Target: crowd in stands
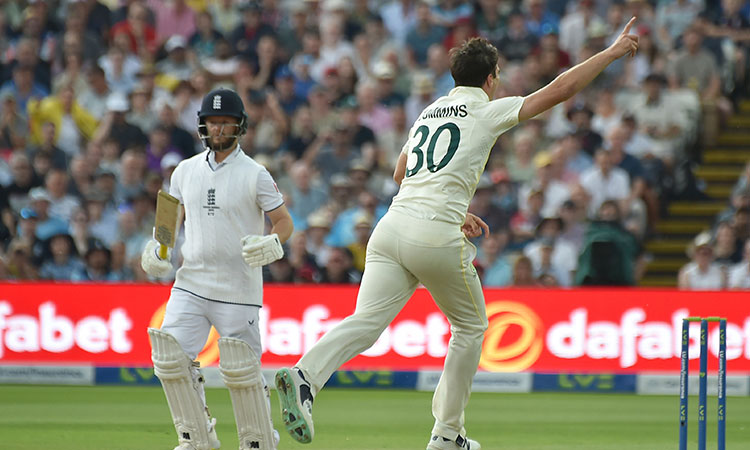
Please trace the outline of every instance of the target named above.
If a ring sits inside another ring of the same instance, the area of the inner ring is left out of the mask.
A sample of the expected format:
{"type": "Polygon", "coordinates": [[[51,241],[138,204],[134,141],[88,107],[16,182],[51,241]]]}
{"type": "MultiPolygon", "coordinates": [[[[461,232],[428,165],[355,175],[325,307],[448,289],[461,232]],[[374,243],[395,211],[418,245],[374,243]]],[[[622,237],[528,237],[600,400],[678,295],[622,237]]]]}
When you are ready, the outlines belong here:
{"type": "MultiPolygon", "coordinates": [[[[196,132],[196,114],[203,96],[218,85],[235,89],[242,96],[250,125],[241,148],[272,173],[293,217],[296,229],[283,258],[264,269],[267,282],[316,283],[357,283],[361,276],[368,237],[399,188],[390,177],[413,122],[424,107],[453,88],[449,67],[450,48],[468,38],[482,35],[500,50],[501,86],[497,96],[527,95],[611,43],[632,16],[638,17],[634,30],[641,38],[636,57],[617,60],[578,96],[502,136],[496,143],[469,210],[490,224],[492,235],[478,239],[476,265],[485,286],[558,286],[637,283],[648,259],[642,247],[670,200],[690,194],[676,179],[701,146],[712,143],[722,123],[745,93],[750,28],[748,3],[740,0],[208,0],[4,0],[0,6],[0,280],[147,281],[139,263],[141,250],[152,233],[156,193],[169,187],[171,173],[180,161],[202,151],[196,132]]],[[[735,240],[747,239],[748,224],[739,232],[737,214],[747,211],[747,175],[730,219],[716,226],[720,236],[730,222],[735,240]]],[[[726,256],[716,247],[717,261],[726,256]]],[[[172,255],[179,267],[179,250],[172,255]]]]}
{"type": "Polygon", "coordinates": [[[683,289],[704,290],[733,289],[750,289],[750,162],[748,162],[732,190],[730,202],[726,209],[718,214],[712,229],[701,232],[695,237],[687,250],[690,262],[681,268],[678,279],[678,286],[683,289]]]}

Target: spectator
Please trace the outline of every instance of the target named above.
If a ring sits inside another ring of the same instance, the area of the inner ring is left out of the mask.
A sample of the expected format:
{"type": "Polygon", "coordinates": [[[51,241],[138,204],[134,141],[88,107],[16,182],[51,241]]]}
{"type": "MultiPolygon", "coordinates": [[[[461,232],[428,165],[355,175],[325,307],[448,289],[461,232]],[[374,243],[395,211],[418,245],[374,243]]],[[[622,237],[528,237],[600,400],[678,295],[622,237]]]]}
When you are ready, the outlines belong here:
{"type": "Polygon", "coordinates": [[[728,268],[742,261],[744,241],[737,239],[734,228],[730,221],[719,222],[714,234],[713,245],[714,258],[715,262],[721,266],[725,272],[728,268]]]}
{"type": "Polygon", "coordinates": [[[591,222],[584,237],[584,243],[579,257],[575,280],[575,285],[635,285],[639,271],[638,267],[643,261],[638,259],[641,251],[634,236],[623,228],[618,202],[611,200],[607,200],[601,204],[595,220],[591,222]]]}
{"type": "Polygon", "coordinates": [[[325,212],[319,211],[307,216],[306,243],[307,252],[315,258],[315,262],[318,267],[323,267],[326,265],[331,252],[331,247],[325,241],[327,236],[331,229],[331,221],[325,212]]]}
{"type": "Polygon", "coordinates": [[[508,28],[498,43],[498,50],[509,62],[518,62],[523,61],[531,53],[538,43],[538,37],[530,31],[525,20],[523,13],[519,10],[515,10],[510,13],[508,21],[508,28]]]}
{"type": "Polygon", "coordinates": [[[158,43],[164,43],[171,37],[176,35],[188,40],[196,29],[196,20],[195,13],[189,5],[187,0],[173,0],[170,2],[164,2],[160,0],[148,0],[147,5],[153,12],[155,16],[155,27],[158,43]]]}
{"type": "Polygon", "coordinates": [[[73,238],[68,234],[67,230],[63,229],[51,236],[47,242],[48,247],[47,251],[48,255],[42,264],[39,273],[40,279],[56,281],[71,281],[75,273],[83,270],[83,264],[78,257],[73,238]]]}
{"type": "Polygon", "coordinates": [[[208,10],[210,13],[215,27],[222,35],[227,36],[237,28],[242,19],[242,15],[240,9],[242,5],[232,0],[217,0],[219,1],[209,2],[208,6],[208,10]]]}
{"type": "Polygon", "coordinates": [[[425,0],[416,1],[414,23],[408,28],[405,39],[410,65],[413,67],[426,67],[428,50],[431,45],[441,43],[445,36],[445,28],[434,23],[430,7],[429,1],[425,0]]]}
{"type": "Polygon", "coordinates": [[[76,97],[78,102],[84,110],[88,111],[94,118],[103,118],[107,111],[107,100],[110,94],[110,91],[104,70],[99,65],[94,65],[87,70],[86,77],[86,84],[84,90],[78,92],[76,97]]]}
{"type": "Polygon", "coordinates": [[[484,237],[481,242],[479,251],[474,263],[480,272],[483,285],[491,287],[501,287],[511,285],[513,274],[513,268],[509,259],[508,255],[505,254],[505,248],[509,241],[509,233],[507,229],[493,229],[490,235],[484,237]]]}
{"type": "Polygon", "coordinates": [[[441,97],[447,95],[454,86],[454,81],[450,72],[450,66],[449,57],[446,49],[441,44],[432,44],[427,51],[427,66],[434,80],[435,93],[435,97],[441,97]]]}
{"type": "Polygon", "coordinates": [[[486,173],[481,176],[477,185],[474,197],[470,203],[468,211],[479,217],[493,230],[505,229],[509,226],[511,217],[508,212],[493,203],[494,185],[489,174],[486,173]]]}
{"type": "Polygon", "coordinates": [[[624,201],[630,197],[630,185],[627,172],[613,165],[613,158],[608,150],[601,148],[595,153],[595,166],[584,172],[581,176],[581,184],[586,190],[591,197],[591,201],[589,205],[589,212],[591,216],[595,215],[605,200],[614,200],[624,204],[624,201]]]}
{"type": "Polygon", "coordinates": [[[663,92],[666,85],[666,78],[662,75],[653,73],[646,77],[643,86],[643,94],[634,100],[630,111],[637,118],[640,129],[650,137],[653,141],[652,153],[659,158],[668,163],[674,161],[676,157],[681,156],[679,147],[680,137],[686,130],[688,122],[682,108],[672,102],[663,92]]]}
{"type": "MultiPolygon", "coordinates": [[[[297,283],[311,283],[320,277],[318,264],[316,262],[315,255],[309,252],[307,247],[308,237],[310,227],[307,232],[295,232],[290,239],[287,258],[293,270],[293,281],[297,283]]],[[[311,221],[316,225],[315,221],[311,221]]]]}
{"type": "Polygon", "coordinates": [[[575,63],[579,62],[578,57],[586,41],[589,29],[605,26],[604,21],[595,13],[593,0],[580,0],[576,9],[562,17],[560,21],[560,47],[572,57],[575,63]]]}
{"type": "Polygon", "coordinates": [[[290,177],[292,182],[289,193],[294,200],[294,204],[289,210],[297,217],[305,218],[323,206],[326,202],[328,198],[326,193],[313,179],[313,175],[308,164],[303,161],[297,161],[292,166],[290,172],[290,177]]]}
{"type": "Polygon", "coordinates": [[[526,11],[526,28],[539,38],[550,33],[556,33],[559,27],[559,17],[553,12],[547,9],[547,5],[545,0],[524,0],[526,11]]]}
{"type": "Polygon", "coordinates": [[[14,93],[7,91],[3,93],[0,89],[0,102],[3,102],[0,106],[0,152],[10,150],[20,149],[26,146],[28,131],[28,122],[25,115],[18,109],[18,105],[14,93]]]}
{"type": "Polygon", "coordinates": [[[354,269],[360,272],[364,272],[367,245],[373,228],[373,217],[366,213],[361,213],[354,219],[354,242],[350,243],[347,248],[352,255],[353,265],[354,269]]]}
{"type": "Polygon", "coordinates": [[[120,281],[117,275],[111,271],[112,263],[112,255],[110,249],[101,241],[92,237],[88,242],[88,248],[85,255],[85,264],[83,268],[73,274],[72,281],[79,282],[109,282],[120,281]]]}
{"type": "Polygon", "coordinates": [[[743,257],[741,261],[730,269],[728,279],[728,283],[727,287],[731,289],[750,289],[750,239],[744,242],[743,257]]]}
{"type": "Polygon", "coordinates": [[[721,269],[720,265],[715,262],[710,232],[702,232],[696,236],[687,251],[691,261],[680,269],[678,276],[678,286],[681,289],[696,290],[721,290],[726,284],[726,273],[721,269]]]}
{"type": "Polygon", "coordinates": [[[551,216],[555,214],[564,201],[570,198],[570,189],[566,184],[558,180],[553,177],[553,159],[550,152],[545,151],[537,154],[534,158],[534,164],[536,168],[536,177],[523,185],[519,191],[519,208],[525,209],[526,205],[526,200],[532,189],[544,192],[544,204],[541,211],[544,216],[551,216]]]}
{"type": "Polygon", "coordinates": [[[67,154],[69,158],[81,152],[83,142],[92,138],[97,128],[98,122],[92,115],[78,104],[75,98],[75,92],[72,86],[64,86],[56,96],[48,97],[38,102],[33,100],[29,102],[28,109],[30,130],[32,134],[32,142],[39,144],[42,140],[42,125],[49,122],[54,123],[55,139],[55,144],[67,154]]]}
{"type": "Polygon", "coordinates": [[[49,215],[51,202],[51,198],[45,189],[41,187],[35,187],[29,193],[29,207],[35,214],[36,223],[35,234],[36,238],[42,241],[46,241],[56,232],[62,229],[67,229],[68,222],[59,217],[49,215]]]}
{"type": "Polygon", "coordinates": [[[534,157],[536,150],[537,137],[529,130],[523,128],[513,134],[513,153],[507,156],[505,162],[513,182],[521,184],[530,183],[535,176],[537,169],[534,163],[534,157]]]}
{"type": "Polygon", "coordinates": [[[512,287],[534,287],[539,285],[533,274],[533,266],[531,260],[525,256],[518,256],[515,261],[513,267],[512,287]]]}
{"type": "Polygon", "coordinates": [[[42,85],[34,81],[32,69],[27,66],[18,64],[13,68],[12,75],[12,79],[4,83],[0,88],[0,97],[11,95],[15,98],[19,111],[25,113],[27,109],[27,105],[30,100],[40,100],[49,95],[49,91],[42,85]]]}
{"type": "Polygon", "coordinates": [[[187,41],[182,35],[177,34],[169,37],[164,46],[167,53],[167,58],[159,62],[156,66],[157,70],[165,76],[171,78],[172,83],[188,80],[196,68],[195,64],[188,58],[187,41]]]}
{"type": "Polygon", "coordinates": [[[561,286],[569,286],[576,268],[578,253],[575,247],[560,238],[564,225],[562,219],[558,217],[544,217],[537,226],[535,234],[536,239],[525,247],[523,252],[532,262],[536,278],[545,273],[551,273],[561,286]]]}
{"type": "Polygon", "coordinates": [[[8,279],[17,280],[34,280],[38,278],[38,273],[32,262],[31,255],[31,247],[29,243],[22,239],[16,238],[11,241],[8,247],[4,263],[4,271],[6,272],[8,279]]]}
{"type": "Polygon", "coordinates": [[[77,154],[69,155],[56,145],[57,135],[57,126],[52,122],[46,122],[35,125],[40,128],[37,132],[39,133],[37,145],[29,150],[29,155],[33,161],[40,154],[48,157],[51,165],[56,168],[65,169],[68,167],[68,160],[77,154]]]}
{"type": "Polygon", "coordinates": [[[357,284],[361,279],[361,273],[354,268],[352,254],[346,247],[332,247],[327,262],[321,271],[319,283],[344,284],[357,284]]]}
{"type": "Polygon", "coordinates": [[[727,99],[722,96],[720,73],[713,55],[702,46],[703,35],[699,26],[692,26],[686,29],[682,37],[684,48],[675,55],[670,68],[669,83],[671,89],[686,89],[699,98],[702,115],[702,122],[703,144],[709,146],[715,144],[719,130],[721,119],[731,114],[732,106],[727,99]]]}
{"type": "Polygon", "coordinates": [[[125,36],[129,51],[138,56],[147,59],[154,54],[159,43],[157,37],[155,28],[149,24],[149,12],[146,6],[141,2],[130,2],[127,11],[127,17],[123,20],[114,24],[110,33],[112,39],[116,39],[119,35],[125,36]]]}
{"type": "Polygon", "coordinates": [[[5,190],[8,203],[13,211],[18,212],[28,204],[28,198],[29,190],[34,187],[42,184],[42,180],[35,174],[28,156],[21,152],[14,152],[10,159],[10,167],[12,180],[5,190]]]}
{"type": "Polygon", "coordinates": [[[72,215],[74,209],[80,205],[80,200],[67,193],[67,189],[69,177],[67,172],[64,169],[52,168],[46,176],[44,185],[51,202],[49,213],[52,217],[57,217],[65,221],[69,221],[72,215]]]}
{"type": "Polygon", "coordinates": [[[241,21],[228,35],[229,40],[232,44],[236,53],[240,56],[252,60],[257,58],[256,48],[259,41],[263,36],[273,34],[273,29],[261,21],[261,15],[262,9],[260,4],[254,0],[251,0],[238,6],[241,11],[241,21]]]}

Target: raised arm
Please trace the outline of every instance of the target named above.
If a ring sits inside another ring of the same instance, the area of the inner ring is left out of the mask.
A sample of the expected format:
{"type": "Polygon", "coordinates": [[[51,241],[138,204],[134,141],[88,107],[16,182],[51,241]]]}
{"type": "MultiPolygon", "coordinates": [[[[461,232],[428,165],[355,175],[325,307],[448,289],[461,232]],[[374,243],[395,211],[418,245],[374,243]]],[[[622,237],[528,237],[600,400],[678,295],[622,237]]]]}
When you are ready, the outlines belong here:
{"type": "Polygon", "coordinates": [[[612,62],[629,53],[634,56],[638,48],[638,35],[629,34],[631,28],[636,19],[634,16],[628,23],[620,35],[612,45],[579,64],[565,71],[544,87],[526,97],[519,113],[519,120],[523,121],[531,118],[574,96],[591,82],[602,71],[612,62]]]}

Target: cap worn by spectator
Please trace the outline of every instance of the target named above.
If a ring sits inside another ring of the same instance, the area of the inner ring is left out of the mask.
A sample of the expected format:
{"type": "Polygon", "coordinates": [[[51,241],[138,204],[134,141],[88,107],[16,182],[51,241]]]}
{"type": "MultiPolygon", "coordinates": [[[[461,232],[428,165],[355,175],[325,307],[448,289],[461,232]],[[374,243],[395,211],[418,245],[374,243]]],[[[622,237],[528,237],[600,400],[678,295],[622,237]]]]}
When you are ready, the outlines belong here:
{"type": "Polygon", "coordinates": [[[119,93],[113,93],[109,95],[106,101],[107,109],[112,112],[118,112],[123,113],[129,111],[129,104],[127,98],[123,94],[119,93]]]}
{"type": "Polygon", "coordinates": [[[293,79],[293,74],[291,70],[288,65],[282,65],[276,70],[275,74],[275,78],[276,80],[281,79],[293,79]]]}
{"type": "Polygon", "coordinates": [[[99,239],[95,238],[90,238],[88,241],[87,249],[85,257],[88,259],[90,255],[97,251],[102,251],[106,253],[109,258],[111,256],[111,252],[104,242],[99,239]]]}
{"type": "Polygon", "coordinates": [[[571,120],[574,115],[578,113],[584,113],[588,115],[590,120],[594,115],[593,111],[584,104],[576,104],[568,110],[567,115],[568,120],[571,120]]]}
{"type": "Polygon", "coordinates": [[[434,83],[432,77],[428,74],[421,73],[415,75],[412,82],[412,91],[414,95],[423,95],[430,94],[434,92],[434,83]]]}
{"type": "Polygon", "coordinates": [[[37,187],[29,190],[29,197],[32,202],[34,201],[43,200],[51,203],[51,198],[49,194],[44,187],[37,187]]]}
{"type": "Polygon", "coordinates": [[[379,61],[374,65],[373,70],[373,74],[375,78],[380,79],[386,79],[386,80],[395,78],[396,74],[395,69],[391,63],[387,61],[379,61]]]}
{"type": "Polygon", "coordinates": [[[330,186],[332,188],[347,188],[351,187],[351,182],[349,178],[346,174],[340,173],[336,173],[331,177],[330,186]]]}
{"type": "Polygon", "coordinates": [[[338,11],[345,11],[349,9],[349,2],[346,0],[324,0],[323,6],[323,10],[327,12],[338,11]]]}
{"type": "Polygon", "coordinates": [[[38,219],[38,215],[35,210],[31,208],[25,207],[27,208],[22,208],[20,212],[20,217],[23,219],[38,219]]]}
{"type": "Polygon", "coordinates": [[[324,213],[313,213],[308,216],[307,223],[308,228],[331,228],[331,222],[324,213]]]}
{"type": "Polygon", "coordinates": [[[349,168],[350,171],[363,171],[369,173],[370,169],[366,163],[361,159],[355,159],[350,163],[349,168]]]}
{"type": "Polygon", "coordinates": [[[165,42],[165,49],[168,53],[178,49],[185,49],[187,43],[184,37],[180,35],[173,35],[165,42]]]}
{"type": "Polygon", "coordinates": [[[182,156],[174,152],[169,152],[163,156],[160,164],[161,170],[165,170],[176,167],[183,160],[182,156]]]}
{"type": "Polygon", "coordinates": [[[533,159],[534,164],[538,168],[546,167],[552,164],[552,158],[550,152],[542,151],[537,154],[533,159]]]}
{"type": "Polygon", "coordinates": [[[688,256],[692,258],[697,250],[706,247],[710,249],[712,248],[713,240],[711,233],[708,231],[703,231],[697,235],[688,247],[687,252],[688,256]]]}
{"type": "Polygon", "coordinates": [[[373,225],[373,219],[371,215],[363,213],[364,214],[359,214],[355,219],[355,220],[354,224],[355,228],[364,227],[371,228],[373,225]]]}
{"type": "Polygon", "coordinates": [[[105,165],[96,170],[95,175],[94,173],[94,178],[99,178],[103,176],[110,176],[114,178],[116,178],[116,174],[114,170],[109,166],[105,165]]]}

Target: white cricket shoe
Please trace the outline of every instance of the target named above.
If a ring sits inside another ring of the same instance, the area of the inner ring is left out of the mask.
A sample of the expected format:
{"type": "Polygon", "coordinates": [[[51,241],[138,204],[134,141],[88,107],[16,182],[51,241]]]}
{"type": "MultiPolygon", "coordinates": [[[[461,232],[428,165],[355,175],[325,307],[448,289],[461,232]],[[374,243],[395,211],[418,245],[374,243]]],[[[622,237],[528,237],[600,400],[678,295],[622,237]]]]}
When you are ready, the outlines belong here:
{"type": "Polygon", "coordinates": [[[310,384],[305,380],[304,376],[299,368],[282,368],[275,374],[275,384],[277,389],[283,421],[288,432],[299,443],[310,443],[314,435],[314,430],[312,416],[312,410],[313,398],[310,384]]]}
{"type": "MultiPolygon", "coordinates": [[[[219,450],[221,445],[216,433],[216,418],[212,418],[207,421],[209,443],[210,447],[210,450],[219,450]]],[[[199,449],[191,443],[184,442],[173,449],[175,450],[202,450],[199,449]]]]}
{"type": "Polygon", "coordinates": [[[209,443],[212,450],[217,450],[221,448],[221,443],[218,438],[216,431],[216,425],[217,421],[216,418],[211,418],[208,422],[208,433],[209,443]]]}
{"type": "Polygon", "coordinates": [[[454,440],[453,440],[440,436],[433,435],[430,440],[427,446],[427,450],[457,450],[461,449],[472,450],[481,450],[481,445],[476,441],[460,435],[454,440]]]}

